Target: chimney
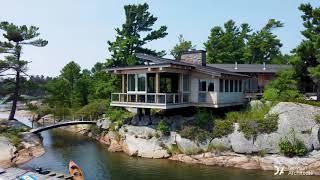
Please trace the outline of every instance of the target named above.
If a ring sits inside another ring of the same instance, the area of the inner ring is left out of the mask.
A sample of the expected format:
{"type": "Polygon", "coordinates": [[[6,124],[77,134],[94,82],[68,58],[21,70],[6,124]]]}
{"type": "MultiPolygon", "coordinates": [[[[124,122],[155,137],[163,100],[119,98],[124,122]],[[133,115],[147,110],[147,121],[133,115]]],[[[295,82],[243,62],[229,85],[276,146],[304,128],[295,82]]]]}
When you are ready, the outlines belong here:
{"type": "Polygon", "coordinates": [[[266,64],[267,63],[263,62],[263,70],[266,70],[266,64]]]}
{"type": "Polygon", "coordinates": [[[180,61],[183,62],[191,64],[206,66],[206,51],[202,50],[193,50],[189,51],[186,51],[181,53],[180,57],[180,61]]]}
{"type": "Polygon", "coordinates": [[[238,65],[236,61],[235,64],[235,65],[234,69],[237,70],[238,69],[238,65]]]}

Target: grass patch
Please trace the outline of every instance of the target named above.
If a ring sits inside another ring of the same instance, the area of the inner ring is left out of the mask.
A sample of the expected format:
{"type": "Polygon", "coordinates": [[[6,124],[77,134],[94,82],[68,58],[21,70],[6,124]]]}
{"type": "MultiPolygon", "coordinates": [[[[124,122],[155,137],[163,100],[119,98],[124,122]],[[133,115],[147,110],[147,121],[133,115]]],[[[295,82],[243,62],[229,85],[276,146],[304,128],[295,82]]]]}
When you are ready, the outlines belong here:
{"type": "Polygon", "coordinates": [[[172,144],[170,147],[166,148],[168,154],[172,155],[181,154],[182,152],[176,144],[172,144]]]}
{"type": "Polygon", "coordinates": [[[212,144],[211,142],[208,146],[207,151],[210,152],[216,151],[221,152],[228,150],[228,148],[221,144],[212,144]]]}
{"type": "Polygon", "coordinates": [[[315,115],[314,119],[318,125],[319,123],[320,125],[320,114],[316,114],[318,115],[315,115]]]}
{"type": "Polygon", "coordinates": [[[0,125],[0,135],[7,137],[14,146],[18,148],[20,147],[22,139],[22,133],[27,131],[26,130],[25,128],[17,128],[7,127],[2,125],[1,127],[0,125]]]}

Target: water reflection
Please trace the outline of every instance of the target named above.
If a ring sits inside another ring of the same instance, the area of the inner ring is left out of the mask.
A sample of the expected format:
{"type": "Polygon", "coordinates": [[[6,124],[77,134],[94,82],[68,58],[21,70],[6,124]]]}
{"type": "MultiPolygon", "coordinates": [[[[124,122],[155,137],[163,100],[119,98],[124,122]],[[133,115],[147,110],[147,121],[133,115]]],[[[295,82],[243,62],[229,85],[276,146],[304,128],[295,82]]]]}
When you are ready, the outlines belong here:
{"type": "Polygon", "coordinates": [[[263,180],[276,179],[304,179],[309,180],[318,179],[315,177],[298,177],[273,176],[273,172],[267,171],[261,171],[245,170],[233,168],[225,168],[200,165],[192,165],[166,160],[159,160],[131,157],[128,156],[122,153],[109,153],[103,145],[85,137],[80,136],[61,130],[50,130],[42,133],[44,139],[44,143],[46,154],[23,165],[23,167],[27,168],[40,166],[45,168],[49,168],[59,172],[67,173],[68,164],[70,160],[74,160],[83,169],[86,179],[93,179],[104,180],[108,179],[123,180],[121,179],[130,180],[151,180],[177,180],[211,180],[215,179],[220,180],[255,180],[259,179],[263,180]]]}

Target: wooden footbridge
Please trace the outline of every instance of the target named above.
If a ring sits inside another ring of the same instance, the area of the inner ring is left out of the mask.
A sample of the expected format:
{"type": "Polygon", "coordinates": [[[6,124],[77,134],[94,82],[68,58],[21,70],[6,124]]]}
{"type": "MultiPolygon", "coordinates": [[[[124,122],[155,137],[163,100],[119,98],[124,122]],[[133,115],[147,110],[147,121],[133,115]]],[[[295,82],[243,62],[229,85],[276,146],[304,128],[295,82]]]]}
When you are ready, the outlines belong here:
{"type": "Polygon", "coordinates": [[[96,124],[96,121],[88,121],[76,120],[74,121],[66,121],[60,122],[45,126],[43,126],[31,129],[29,132],[32,133],[37,133],[47,130],[56,128],[66,126],[68,126],[82,124],[96,124]]]}

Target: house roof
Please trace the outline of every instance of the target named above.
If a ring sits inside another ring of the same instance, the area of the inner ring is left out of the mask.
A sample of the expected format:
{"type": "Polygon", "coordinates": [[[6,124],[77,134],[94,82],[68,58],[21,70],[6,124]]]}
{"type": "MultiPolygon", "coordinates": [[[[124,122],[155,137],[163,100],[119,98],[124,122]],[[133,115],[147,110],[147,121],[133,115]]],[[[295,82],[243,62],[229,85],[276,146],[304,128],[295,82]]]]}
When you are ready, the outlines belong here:
{"type": "Polygon", "coordinates": [[[154,64],[162,63],[166,63],[184,66],[188,66],[194,68],[194,69],[208,74],[217,75],[223,74],[230,75],[238,76],[247,77],[246,75],[229,71],[224,69],[213,67],[187,63],[179,61],[166,58],[155,57],[155,56],[143,54],[141,53],[136,53],[137,58],[144,60],[150,63],[156,63],[154,64]]]}
{"type": "Polygon", "coordinates": [[[121,67],[116,67],[107,69],[107,71],[121,70],[134,69],[142,69],[150,67],[169,67],[178,66],[187,67],[191,69],[195,69],[197,71],[208,74],[213,75],[222,75],[220,74],[236,76],[249,77],[243,73],[275,73],[282,69],[287,69],[293,66],[289,65],[266,64],[264,69],[264,64],[237,64],[237,69],[235,64],[208,64],[205,66],[183,62],[166,58],[162,58],[150,55],[140,53],[136,53],[136,57],[148,63],[144,65],[129,66],[121,67]]]}
{"type": "Polygon", "coordinates": [[[262,64],[237,64],[237,69],[235,64],[207,64],[207,66],[217,68],[223,69],[231,72],[246,73],[275,73],[282,69],[287,69],[292,67],[291,65],[287,65],[281,64],[282,65],[276,64],[266,64],[264,70],[264,65],[262,64]]]}

